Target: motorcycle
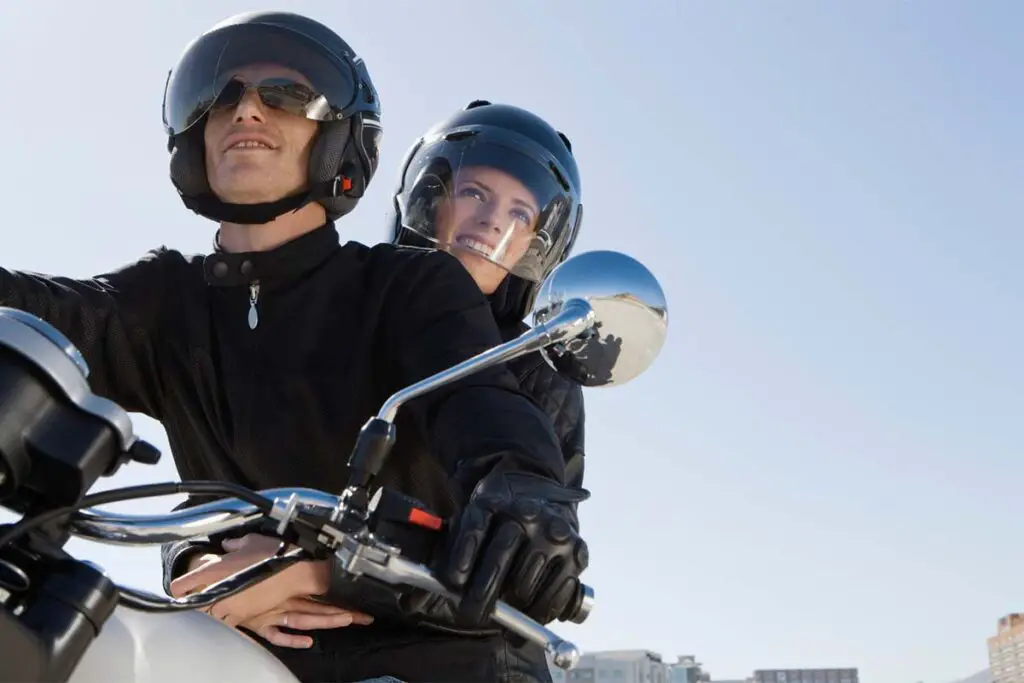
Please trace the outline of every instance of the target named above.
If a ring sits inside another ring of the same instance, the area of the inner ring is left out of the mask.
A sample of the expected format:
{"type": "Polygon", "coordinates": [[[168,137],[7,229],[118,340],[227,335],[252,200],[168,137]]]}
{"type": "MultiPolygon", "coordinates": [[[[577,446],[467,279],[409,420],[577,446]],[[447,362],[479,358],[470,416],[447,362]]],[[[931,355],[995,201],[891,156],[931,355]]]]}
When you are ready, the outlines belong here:
{"type": "MultiPolygon", "coordinates": [[[[645,371],[659,354],[667,334],[668,316],[664,294],[656,278],[639,262],[620,252],[596,251],[577,255],[557,267],[539,289],[532,328],[520,336],[393,394],[363,427],[349,459],[350,481],[340,496],[303,487],[255,491],[226,482],[202,481],[150,484],[87,494],[99,477],[110,477],[127,463],[156,464],[161,452],[134,435],[130,417],[117,405],[89,391],[89,369],[80,352],[51,325],[23,311],[0,308],[0,505],[20,515],[19,521],[0,529],[0,681],[176,683],[186,676],[195,683],[242,679],[250,683],[295,683],[295,676],[256,641],[198,610],[249,587],[300,560],[336,558],[349,577],[354,591],[386,592],[399,599],[413,591],[427,591],[457,602],[459,598],[434,577],[427,565],[431,543],[446,524],[412,497],[372,484],[397,438],[394,419],[404,403],[484,368],[539,350],[551,365],[571,358],[585,387],[622,385],[645,371]],[[62,548],[72,536],[118,545],[155,545],[218,534],[257,525],[281,538],[284,550],[190,596],[174,599],[115,584],[99,566],[69,556],[62,548]],[[116,502],[183,493],[219,497],[215,500],[162,515],[117,514],[94,507],[116,502]]],[[[580,658],[578,647],[500,600],[491,615],[495,624],[544,647],[555,667],[570,670],[580,658]]],[[[575,601],[558,619],[582,624],[594,606],[594,590],[579,582],[575,601]]]]}

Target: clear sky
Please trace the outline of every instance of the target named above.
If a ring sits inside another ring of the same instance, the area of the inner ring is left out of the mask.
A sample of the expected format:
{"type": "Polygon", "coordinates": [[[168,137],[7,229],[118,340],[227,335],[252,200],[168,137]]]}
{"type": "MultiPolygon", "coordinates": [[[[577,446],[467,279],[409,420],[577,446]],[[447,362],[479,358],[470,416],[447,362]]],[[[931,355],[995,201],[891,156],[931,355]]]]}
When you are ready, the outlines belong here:
{"type": "MultiPolygon", "coordinates": [[[[624,388],[588,392],[588,485],[594,495],[582,515],[599,602],[587,625],[560,628],[588,649],[648,648],[670,656],[694,652],[717,677],[745,677],[755,668],[857,665],[870,683],[945,682],[985,666],[985,640],[1003,613],[1024,607],[1021,483],[1024,472],[1024,363],[1021,78],[1024,7],[1018,0],[738,1],[449,0],[376,2],[279,2],[333,26],[364,56],[382,97],[385,131],[381,170],[358,210],[339,224],[344,238],[378,242],[401,156],[426,127],[473,99],[484,98],[530,107],[570,134],[581,166],[587,219],[577,248],[625,250],[647,264],[663,281],[672,315],[669,341],[652,371],[624,388]]],[[[8,213],[0,262],[6,267],[85,277],[118,266],[163,243],[191,253],[208,249],[214,226],[184,209],[169,183],[159,106],[166,73],[188,40],[223,17],[253,6],[235,2],[63,2],[9,3],[0,22],[0,129],[5,131],[0,175],[8,213]]],[[[158,587],[157,552],[74,544],[125,583],[158,587]]],[[[159,467],[130,467],[103,487],[175,478],[170,456],[159,467]]],[[[159,425],[140,417],[138,431],[165,446],[159,425]]],[[[127,509],[165,510],[168,500],[127,509]]]]}

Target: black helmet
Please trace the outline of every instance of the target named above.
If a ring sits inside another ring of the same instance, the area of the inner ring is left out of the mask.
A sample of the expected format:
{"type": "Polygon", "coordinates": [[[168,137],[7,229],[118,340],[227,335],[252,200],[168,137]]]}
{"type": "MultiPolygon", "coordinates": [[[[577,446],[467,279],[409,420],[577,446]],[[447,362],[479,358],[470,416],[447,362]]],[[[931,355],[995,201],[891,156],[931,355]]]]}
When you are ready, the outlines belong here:
{"type": "Polygon", "coordinates": [[[170,176],[186,207],[212,220],[259,225],[315,200],[322,204],[332,220],[352,211],[364,193],[378,166],[381,131],[379,99],[364,63],[345,41],[324,25],[300,15],[286,12],[250,12],[227,18],[191,42],[168,75],[163,102],[163,123],[169,138],[170,176]],[[293,84],[261,86],[261,99],[321,123],[309,161],[308,190],[276,201],[259,204],[232,204],[220,201],[211,190],[206,172],[203,133],[207,113],[216,102],[235,102],[246,90],[234,77],[238,68],[255,63],[275,63],[300,72],[313,88],[293,84]]]}
{"type": "Polygon", "coordinates": [[[431,129],[408,151],[393,200],[395,216],[391,223],[392,243],[471,251],[510,272],[503,287],[503,297],[515,301],[512,313],[521,320],[533,303],[539,284],[571,253],[582,222],[580,175],[567,137],[536,115],[518,107],[478,100],[431,129]]]}

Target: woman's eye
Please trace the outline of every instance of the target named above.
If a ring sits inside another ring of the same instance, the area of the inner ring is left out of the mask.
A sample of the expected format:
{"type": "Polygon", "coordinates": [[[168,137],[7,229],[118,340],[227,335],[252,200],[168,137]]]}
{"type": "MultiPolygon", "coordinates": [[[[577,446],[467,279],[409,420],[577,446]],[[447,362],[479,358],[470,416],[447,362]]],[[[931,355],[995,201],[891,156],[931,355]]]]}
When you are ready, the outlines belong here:
{"type": "Polygon", "coordinates": [[[472,187],[464,187],[458,194],[459,197],[463,197],[472,198],[482,202],[487,200],[484,195],[479,189],[472,187]]]}
{"type": "Polygon", "coordinates": [[[528,225],[531,223],[532,219],[531,215],[525,211],[521,210],[512,210],[511,214],[514,219],[523,223],[524,224],[528,225]]]}

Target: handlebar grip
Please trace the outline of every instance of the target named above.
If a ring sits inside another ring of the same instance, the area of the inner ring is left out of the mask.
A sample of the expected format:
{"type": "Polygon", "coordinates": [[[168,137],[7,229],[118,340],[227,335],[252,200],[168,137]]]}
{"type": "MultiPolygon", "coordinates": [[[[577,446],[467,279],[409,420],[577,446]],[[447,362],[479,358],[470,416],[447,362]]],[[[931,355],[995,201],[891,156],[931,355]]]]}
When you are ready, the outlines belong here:
{"type": "Polygon", "coordinates": [[[579,648],[571,642],[563,639],[549,629],[502,601],[498,601],[492,614],[492,621],[520,636],[542,646],[551,655],[553,663],[560,669],[567,670],[574,668],[578,663],[581,656],[579,648]]]}
{"type": "MultiPolygon", "coordinates": [[[[576,645],[560,637],[549,629],[502,601],[498,601],[492,616],[492,621],[525,638],[543,646],[550,655],[555,666],[564,670],[570,670],[578,664],[581,654],[576,645]]],[[[593,608],[595,595],[591,587],[577,580],[574,599],[560,616],[559,620],[582,624],[588,617],[593,608]]]]}

